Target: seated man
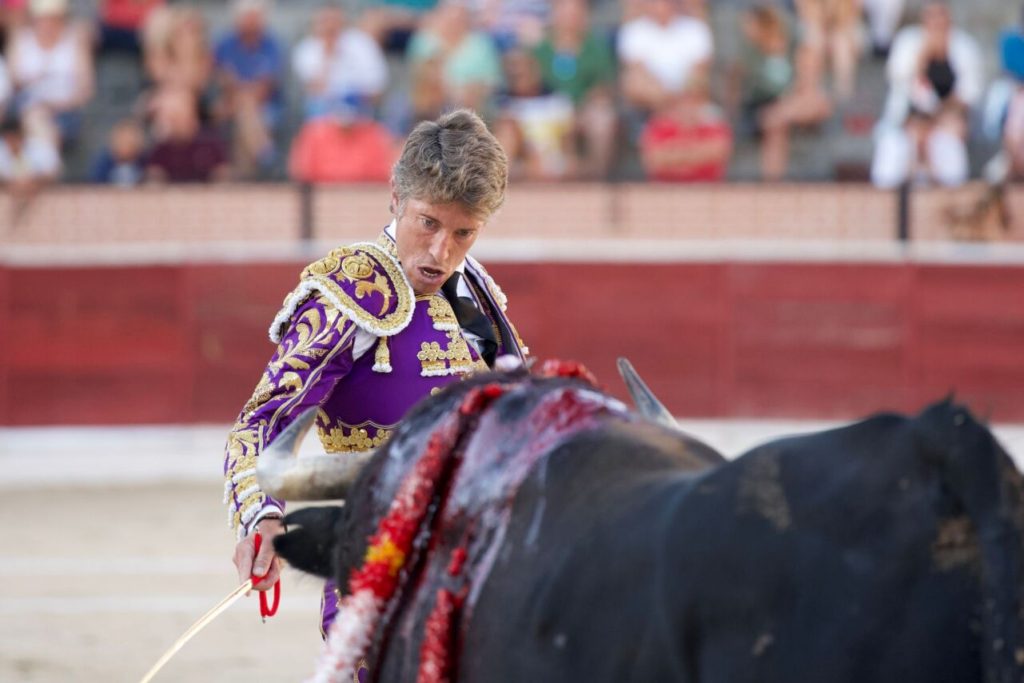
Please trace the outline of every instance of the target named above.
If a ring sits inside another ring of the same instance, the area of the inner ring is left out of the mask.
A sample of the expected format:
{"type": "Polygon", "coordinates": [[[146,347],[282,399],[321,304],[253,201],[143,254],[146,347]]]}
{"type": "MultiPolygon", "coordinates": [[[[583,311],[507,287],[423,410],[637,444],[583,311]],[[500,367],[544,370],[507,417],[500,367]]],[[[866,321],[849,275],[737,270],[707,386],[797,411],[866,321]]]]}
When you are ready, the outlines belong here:
{"type": "MultiPolygon", "coordinates": [[[[459,110],[417,126],[408,139],[392,174],[391,223],[374,243],[365,242],[339,248],[307,267],[270,328],[270,337],[278,346],[250,400],[246,404],[228,438],[225,461],[225,500],[229,506],[229,521],[240,537],[234,557],[241,580],[270,573],[255,588],[267,591],[280,574],[271,539],[282,531],[283,504],[260,491],[255,468],[260,453],[302,412],[318,406],[317,431],[326,451],[333,453],[367,452],[384,442],[409,407],[432,392],[477,370],[485,370],[506,355],[520,363],[527,351],[505,313],[506,298],[493,280],[468,253],[491,216],[503,203],[507,181],[507,159],[501,147],[476,114],[459,110]],[[254,558],[254,531],[258,530],[266,540],[254,558]]],[[[324,634],[338,609],[334,585],[325,586],[322,619],[324,634]]]]}
{"type": "Polygon", "coordinates": [[[713,37],[706,22],[683,13],[683,7],[679,0],[641,0],[642,15],[624,23],[619,32],[617,42],[623,99],[629,108],[646,116],[658,109],[675,94],[698,82],[706,82],[713,53],[713,37]]]}
{"type": "Polygon", "coordinates": [[[269,31],[267,14],[268,0],[235,0],[233,7],[234,17],[234,28],[218,42],[214,53],[216,82],[220,91],[215,107],[217,115],[222,122],[229,123],[233,130],[233,160],[237,171],[246,179],[269,172],[275,160],[274,134],[281,121],[284,105],[281,84],[283,76],[284,55],[278,39],[269,31]]]}
{"type": "Polygon", "coordinates": [[[698,87],[675,96],[648,121],[641,135],[640,146],[641,158],[646,176],[653,180],[671,182],[710,182],[724,180],[732,151],[732,132],[727,120],[720,110],[709,101],[703,89],[698,87]]]}
{"type": "Polygon", "coordinates": [[[355,97],[370,105],[376,105],[388,83],[388,66],[383,52],[371,36],[359,28],[350,26],[344,11],[338,6],[325,6],[316,13],[311,33],[298,43],[292,53],[293,72],[303,87],[305,117],[312,119],[329,113],[332,103],[340,98],[355,97]]]}
{"type": "Polygon", "coordinates": [[[193,94],[186,90],[181,89],[166,92],[162,95],[154,123],[157,141],[146,158],[146,176],[148,181],[159,183],[215,182],[229,180],[231,175],[227,145],[215,131],[204,129],[199,118],[198,105],[193,94]]]}
{"type": "Polygon", "coordinates": [[[397,155],[398,147],[385,127],[373,120],[371,112],[356,98],[349,98],[324,105],[327,109],[322,116],[304,124],[293,144],[289,161],[289,171],[292,178],[301,182],[314,183],[385,182],[389,179],[392,165],[397,155]]]}

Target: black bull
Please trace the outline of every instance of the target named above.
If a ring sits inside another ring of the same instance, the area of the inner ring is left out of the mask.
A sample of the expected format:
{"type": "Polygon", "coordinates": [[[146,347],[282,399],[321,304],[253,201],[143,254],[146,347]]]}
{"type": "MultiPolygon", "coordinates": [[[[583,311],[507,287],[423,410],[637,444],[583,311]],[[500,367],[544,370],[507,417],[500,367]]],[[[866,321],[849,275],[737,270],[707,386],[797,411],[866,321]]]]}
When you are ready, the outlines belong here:
{"type": "MultiPolygon", "coordinates": [[[[368,658],[373,677],[382,681],[415,681],[424,624],[445,571],[429,557],[468,528],[484,556],[455,632],[454,680],[492,683],[538,681],[846,682],[1024,681],[1024,515],[1022,478],[995,438],[964,409],[947,400],[911,418],[885,413],[843,428],[773,441],[727,463],[701,443],[612,407],[595,420],[552,441],[504,506],[507,523],[498,534],[481,520],[463,520],[461,531],[438,527],[450,490],[441,487],[429,537],[404,571],[404,582],[368,658]]],[[[343,508],[311,508],[290,515],[293,530],[276,541],[279,552],[296,567],[346,583],[392,496],[435,426],[475,385],[496,380],[511,384],[460,442],[460,449],[488,448],[508,460],[536,445],[540,408],[558,395],[596,393],[580,382],[491,376],[462,383],[419,405],[361,474],[343,508]]]]}

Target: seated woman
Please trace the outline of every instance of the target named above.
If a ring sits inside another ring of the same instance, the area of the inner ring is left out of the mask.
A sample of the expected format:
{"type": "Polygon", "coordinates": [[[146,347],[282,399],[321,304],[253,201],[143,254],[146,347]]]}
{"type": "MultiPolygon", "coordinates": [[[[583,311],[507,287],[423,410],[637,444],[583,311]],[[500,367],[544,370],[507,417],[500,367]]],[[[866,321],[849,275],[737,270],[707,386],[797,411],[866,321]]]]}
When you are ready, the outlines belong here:
{"type": "Polygon", "coordinates": [[[532,53],[518,48],[507,52],[504,60],[507,89],[502,98],[495,133],[509,157],[509,173],[512,178],[531,180],[554,180],[575,178],[578,173],[578,161],[575,149],[573,130],[574,112],[571,99],[566,95],[549,91],[543,84],[539,66],[532,53]]]}
{"type": "Polygon", "coordinates": [[[743,14],[742,25],[745,43],[734,81],[739,81],[738,93],[734,91],[732,99],[741,101],[745,124],[761,136],[761,171],[764,179],[774,181],[784,178],[788,167],[790,135],[794,127],[820,124],[832,115],[832,102],[822,86],[822,63],[820,51],[797,41],[794,28],[779,9],[768,5],[757,5],[743,14]]]}
{"type": "Polygon", "coordinates": [[[947,186],[957,186],[968,180],[969,170],[966,141],[969,115],[982,96],[983,72],[981,54],[976,42],[963,31],[953,26],[948,6],[940,2],[928,2],[922,10],[921,25],[904,28],[894,41],[887,66],[890,88],[883,117],[879,124],[871,173],[873,182],[879,187],[892,188],[907,182],[935,182],[947,186]]]}

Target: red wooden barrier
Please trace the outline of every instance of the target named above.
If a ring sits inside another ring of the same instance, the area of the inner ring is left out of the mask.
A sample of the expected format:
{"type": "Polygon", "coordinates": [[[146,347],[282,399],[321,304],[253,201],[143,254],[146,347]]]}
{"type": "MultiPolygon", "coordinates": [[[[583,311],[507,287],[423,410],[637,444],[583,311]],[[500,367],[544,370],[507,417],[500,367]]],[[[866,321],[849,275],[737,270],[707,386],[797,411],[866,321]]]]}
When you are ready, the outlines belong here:
{"type": "MultiPolygon", "coordinates": [[[[674,413],[691,416],[853,417],[881,409],[912,410],[953,390],[982,414],[1001,420],[1024,420],[1024,266],[822,263],[535,264],[499,263],[490,268],[509,295],[513,317],[536,356],[580,358],[614,393],[623,394],[613,365],[617,355],[629,356],[674,413]]],[[[298,262],[69,268],[0,266],[0,425],[231,422],[252,390],[273,348],[265,336],[271,318],[304,264],[298,262]]]]}

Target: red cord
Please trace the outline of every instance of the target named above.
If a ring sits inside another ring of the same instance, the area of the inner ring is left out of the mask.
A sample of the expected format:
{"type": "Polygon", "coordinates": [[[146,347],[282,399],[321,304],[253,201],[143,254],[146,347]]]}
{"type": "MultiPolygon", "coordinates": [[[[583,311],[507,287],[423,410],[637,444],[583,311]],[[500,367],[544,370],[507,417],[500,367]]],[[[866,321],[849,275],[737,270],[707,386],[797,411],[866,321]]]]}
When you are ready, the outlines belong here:
{"type": "MultiPolygon", "coordinates": [[[[271,617],[275,615],[278,609],[280,600],[280,579],[278,579],[273,586],[273,590],[274,596],[272,605],[268,606],[267,591],[260,591],[259,593],[261,618],[265,621],[266,617],[271,617]]],[[[262,543],[262,535],[256,530],[254,542],[254,557],[258,556],[262,543]]],[[[252,577],[253,585],[260,583],[272,570],[268,568],[267,572],[260,576],[253,574],[252,577]]]]}

